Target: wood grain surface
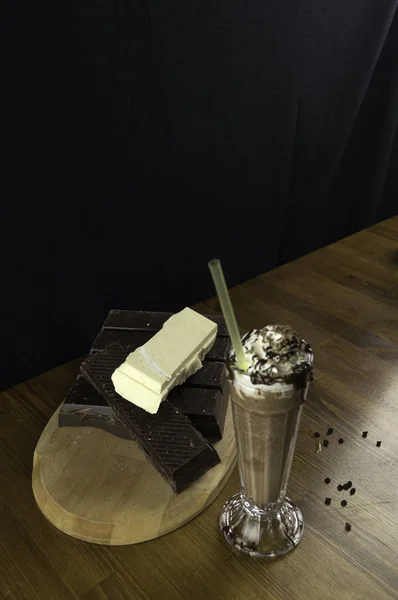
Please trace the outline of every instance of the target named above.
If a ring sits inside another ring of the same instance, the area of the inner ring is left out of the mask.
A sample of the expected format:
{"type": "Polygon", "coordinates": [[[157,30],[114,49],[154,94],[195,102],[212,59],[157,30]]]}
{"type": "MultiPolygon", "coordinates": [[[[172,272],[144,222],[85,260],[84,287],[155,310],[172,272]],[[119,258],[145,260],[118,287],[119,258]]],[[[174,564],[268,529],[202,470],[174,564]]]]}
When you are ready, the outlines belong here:
{"type": "MultiPolygon", "coordinates": [[[[142,544],[117,547],[91,545],[64,535],[50,524],[38,510],[31,492],[32,456],[40,434],[76,375],[79,361],[62,366],[0,395],[0,597],[9,600],[41,599],[124,600],[180,599],[233,600],[335,600],[382,600],[398,598],[398,240],[398,218],[394,218],[232,289],[232,296],[242,330],[270,322],[291,323],[315,346],[316,378],[305,407],[290,480],[289,494],[301,507],[305,520],[305,532],[298,549],[274,563],[238,557],[224,542],[218,530],[218,518],[222,503],[240,488],[236,469],[219,497],[195,519],[175,532],[142,544]],[[313,432],[320,431],[322,441],[329,426],[334,429],[329,446],[317,454],[313,432]],[[356,495],[337,491],[337,484],[352,479],[356,495]],[[345,530],[346,521],[353,525],[350,533],[345,530]],[[331,497],[331,506],[324,505],[325,497],[331,497]],[[346,508],[340,504],[342,498],[348,499],[346,508]],[[361,438],[366,429],[368,438],[361,438]],[[330,476],[330,485],[323,483],[330,476]]],[[[201,311],[218,310],[217,301],[211,300],[197,307],[201,311]]]]}
{"type": "Polygon", "coordinates": [[[34,496],[40,509],[50,522],[62,531],[79,539],[99,544],[120,545],[139,543],[150,540],[170,532],[185,524],[205,509],[218,495],[228,480],[236,463],[236,449],[231,406],[227,411],[223,439],[214,444],[221,460],[220,464],[211,469],[184,492],[176,495],[157,470],[153,467],[135,441],[122,439],[108,432],[92,427],[58,427],[58,409],[54,414],[41,435],[34,454],[32,481],[34,496]]]}

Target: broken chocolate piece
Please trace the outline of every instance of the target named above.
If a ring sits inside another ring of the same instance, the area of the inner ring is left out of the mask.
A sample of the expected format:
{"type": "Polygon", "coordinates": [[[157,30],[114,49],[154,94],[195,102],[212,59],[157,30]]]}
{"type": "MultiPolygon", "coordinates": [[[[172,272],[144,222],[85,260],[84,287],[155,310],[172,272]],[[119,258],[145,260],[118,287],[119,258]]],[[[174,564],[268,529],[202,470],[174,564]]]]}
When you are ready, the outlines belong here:
{"type": "Polygon", "coordinates": [[[377,441],[376,445],[377,447],[381,447],[382,442],[381,441],[377,441]]]}
{"type": "MultiPolygon", "coordinates": [[[[151,329],[144,330],[115,328],[114,329],[104,326],[94,341],[91,351],[96,351],[104,349],[111,343],[118,342],[131,352],[143,345],[152,338],[159,329],[155,331],[151,329]]],[[[220,337],[218,333],[213,346],[205,356],[204,361],[215,361],[226,362],[230,348],[230,338],[220,337]]],[[[135,311],[126,311],[134,315],[135,311]]]]}
{"type": "Polygon", "coordinates": [[[362,433],[362,437],[364,438],[367,438],[368,432],[369,431],[365,431],[362,433]]]}
{"type": "Polygon", "coordinates": [[[188,418],[167,400],[162,402],[156,414],[151,414],[122,398],[115,392],[111,378],[112,373],[125,359],[128,352],[119,343],[113,343],[104,350],[96,353],[81,364],[81,372],[97,391],[103,395],[134,437],[151,462],[171,486],[176,493],[183,491],[208,470],[220,462],[217,452],[191,424],[188,418]]]}

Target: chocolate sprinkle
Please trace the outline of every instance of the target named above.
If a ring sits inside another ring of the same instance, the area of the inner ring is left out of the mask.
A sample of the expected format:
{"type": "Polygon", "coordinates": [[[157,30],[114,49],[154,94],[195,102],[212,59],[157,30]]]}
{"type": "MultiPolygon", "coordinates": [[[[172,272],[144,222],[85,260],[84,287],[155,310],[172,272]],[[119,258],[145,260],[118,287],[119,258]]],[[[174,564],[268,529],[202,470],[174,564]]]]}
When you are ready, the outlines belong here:
{"type": "Polygon", "coordinates": [[[331,503],[331,498],[327,497],[326,499],[325,497],[325,503],[326,505],[330,505],[331,503]]]}
{"type": "Polygon", "coordinates": [[[345,524],[345,527],[346,531],[351,531],[351,523],[350,525],[347,521],[345,524]]]}
{"type": "Polygon", "coordinates": [[[346,500],[342,500],[341,502],[341,506],[343,507],[347,506],[347,502],[346,500]]]}
{"type": "Polygon", "coordinates": [[[327,484],[329,484],[331,480],[330,479],[328,476],[327,478],[325,478],[324,482],[327,484]]]}
{"type": "Polygon", "coordinates": [[[352,482],[351,480],[349,481],[343,486],[344,490],[349,490],[352,486],[352,482]]]}
{"type": "Polygon", "coordinates": [[[329,428],[327,432],[327,435],[329,435],[333,434],[333,428],[329,428]]]}
{"type": "Polygon", "coordinates": [[[338,485],[337,487],[338,491],[342,491],[343,489],[343,485],[339,484],[338,485]]]}
{"type": "Polygon", "coordinates": [[[339,438],[338,442],[339,444],[343,444],[344,443],[344,439],[343,438],[339,438]]]}
{"type": "Polygon", "coordinates": [[[377,441],[376,446],[379,447],[380,447],[382,442],[381,441],[377,441]]]}
{"type": "Polygon", "coordinates": [[[319,438],[320,437],[320,433],[319,432],[315,432],[314,435],[315,438],[319,438]]]}
{"type": "Polygon", "coordinates": [[[368,432],[369,431],[365,431],[362,433],[362,437],[364,438],[367,438],[368,432]]]}
{"type": "Polygon", "coordinates": [[[351,496],[355,494],[356,492],[356,488],[351,488],[350,493],[351,496]]]}
{"type": "Polygon", "coordinates": [[[330,442],[326,439],[323,440],[323,445],[324,447],[328,447],[329,443],[330,442]]]}

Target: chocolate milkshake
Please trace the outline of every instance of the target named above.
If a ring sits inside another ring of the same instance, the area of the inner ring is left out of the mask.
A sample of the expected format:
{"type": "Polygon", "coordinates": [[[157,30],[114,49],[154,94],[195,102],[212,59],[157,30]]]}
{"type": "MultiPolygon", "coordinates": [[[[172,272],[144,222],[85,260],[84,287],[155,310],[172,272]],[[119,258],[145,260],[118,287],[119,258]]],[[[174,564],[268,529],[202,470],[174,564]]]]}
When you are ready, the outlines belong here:
{"type": "Polygon", "coordinates": [[[233,408],[241,484],[241,493],[231,499],[224,508],[221,517],[221,526],[227,540],[243,552],[258,556],[278,556],[292,549],[301,538],[303,526],[301,513],[285,496],[302,408],[312,374],[313,358],[311,347],[289,326],[274,325],[259,329],[255,329],[246,334],[242,340],[244,352],[248,365],[247,371],[239,370],[233,352],[228,363],[230,395],[233,408]]]}

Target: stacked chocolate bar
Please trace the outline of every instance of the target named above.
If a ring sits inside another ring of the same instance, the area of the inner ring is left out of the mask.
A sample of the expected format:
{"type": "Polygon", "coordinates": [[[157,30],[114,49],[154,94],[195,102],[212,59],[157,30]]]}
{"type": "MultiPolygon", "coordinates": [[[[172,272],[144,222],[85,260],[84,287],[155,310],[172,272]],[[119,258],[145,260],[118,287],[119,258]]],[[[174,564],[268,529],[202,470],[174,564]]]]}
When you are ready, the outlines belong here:
{"type": "Polygon", "coordinates": [[[151,461],[178,494],[210,468],[219,462],[218,455],[209,442],[221,439],[226,415],[227,403],[225,362],[230,348],[229,339],[223,317],[207,316],[218,325],[217,337],[213,347],[206,356],[202,369],[186,380],[184,384],[172,390],[155,415],[150,414],[122,398],[115,392],[111,379],[112,372],[125,360],[126,356],[151,338],[171,315],[170,313],[113,310],[108,315],[101,330],[94,343],[89,356],[81,366],[81,373],[66,398],[59,414],[59,426],[97,426],[124,438],[135,439],[151,461]]]}

